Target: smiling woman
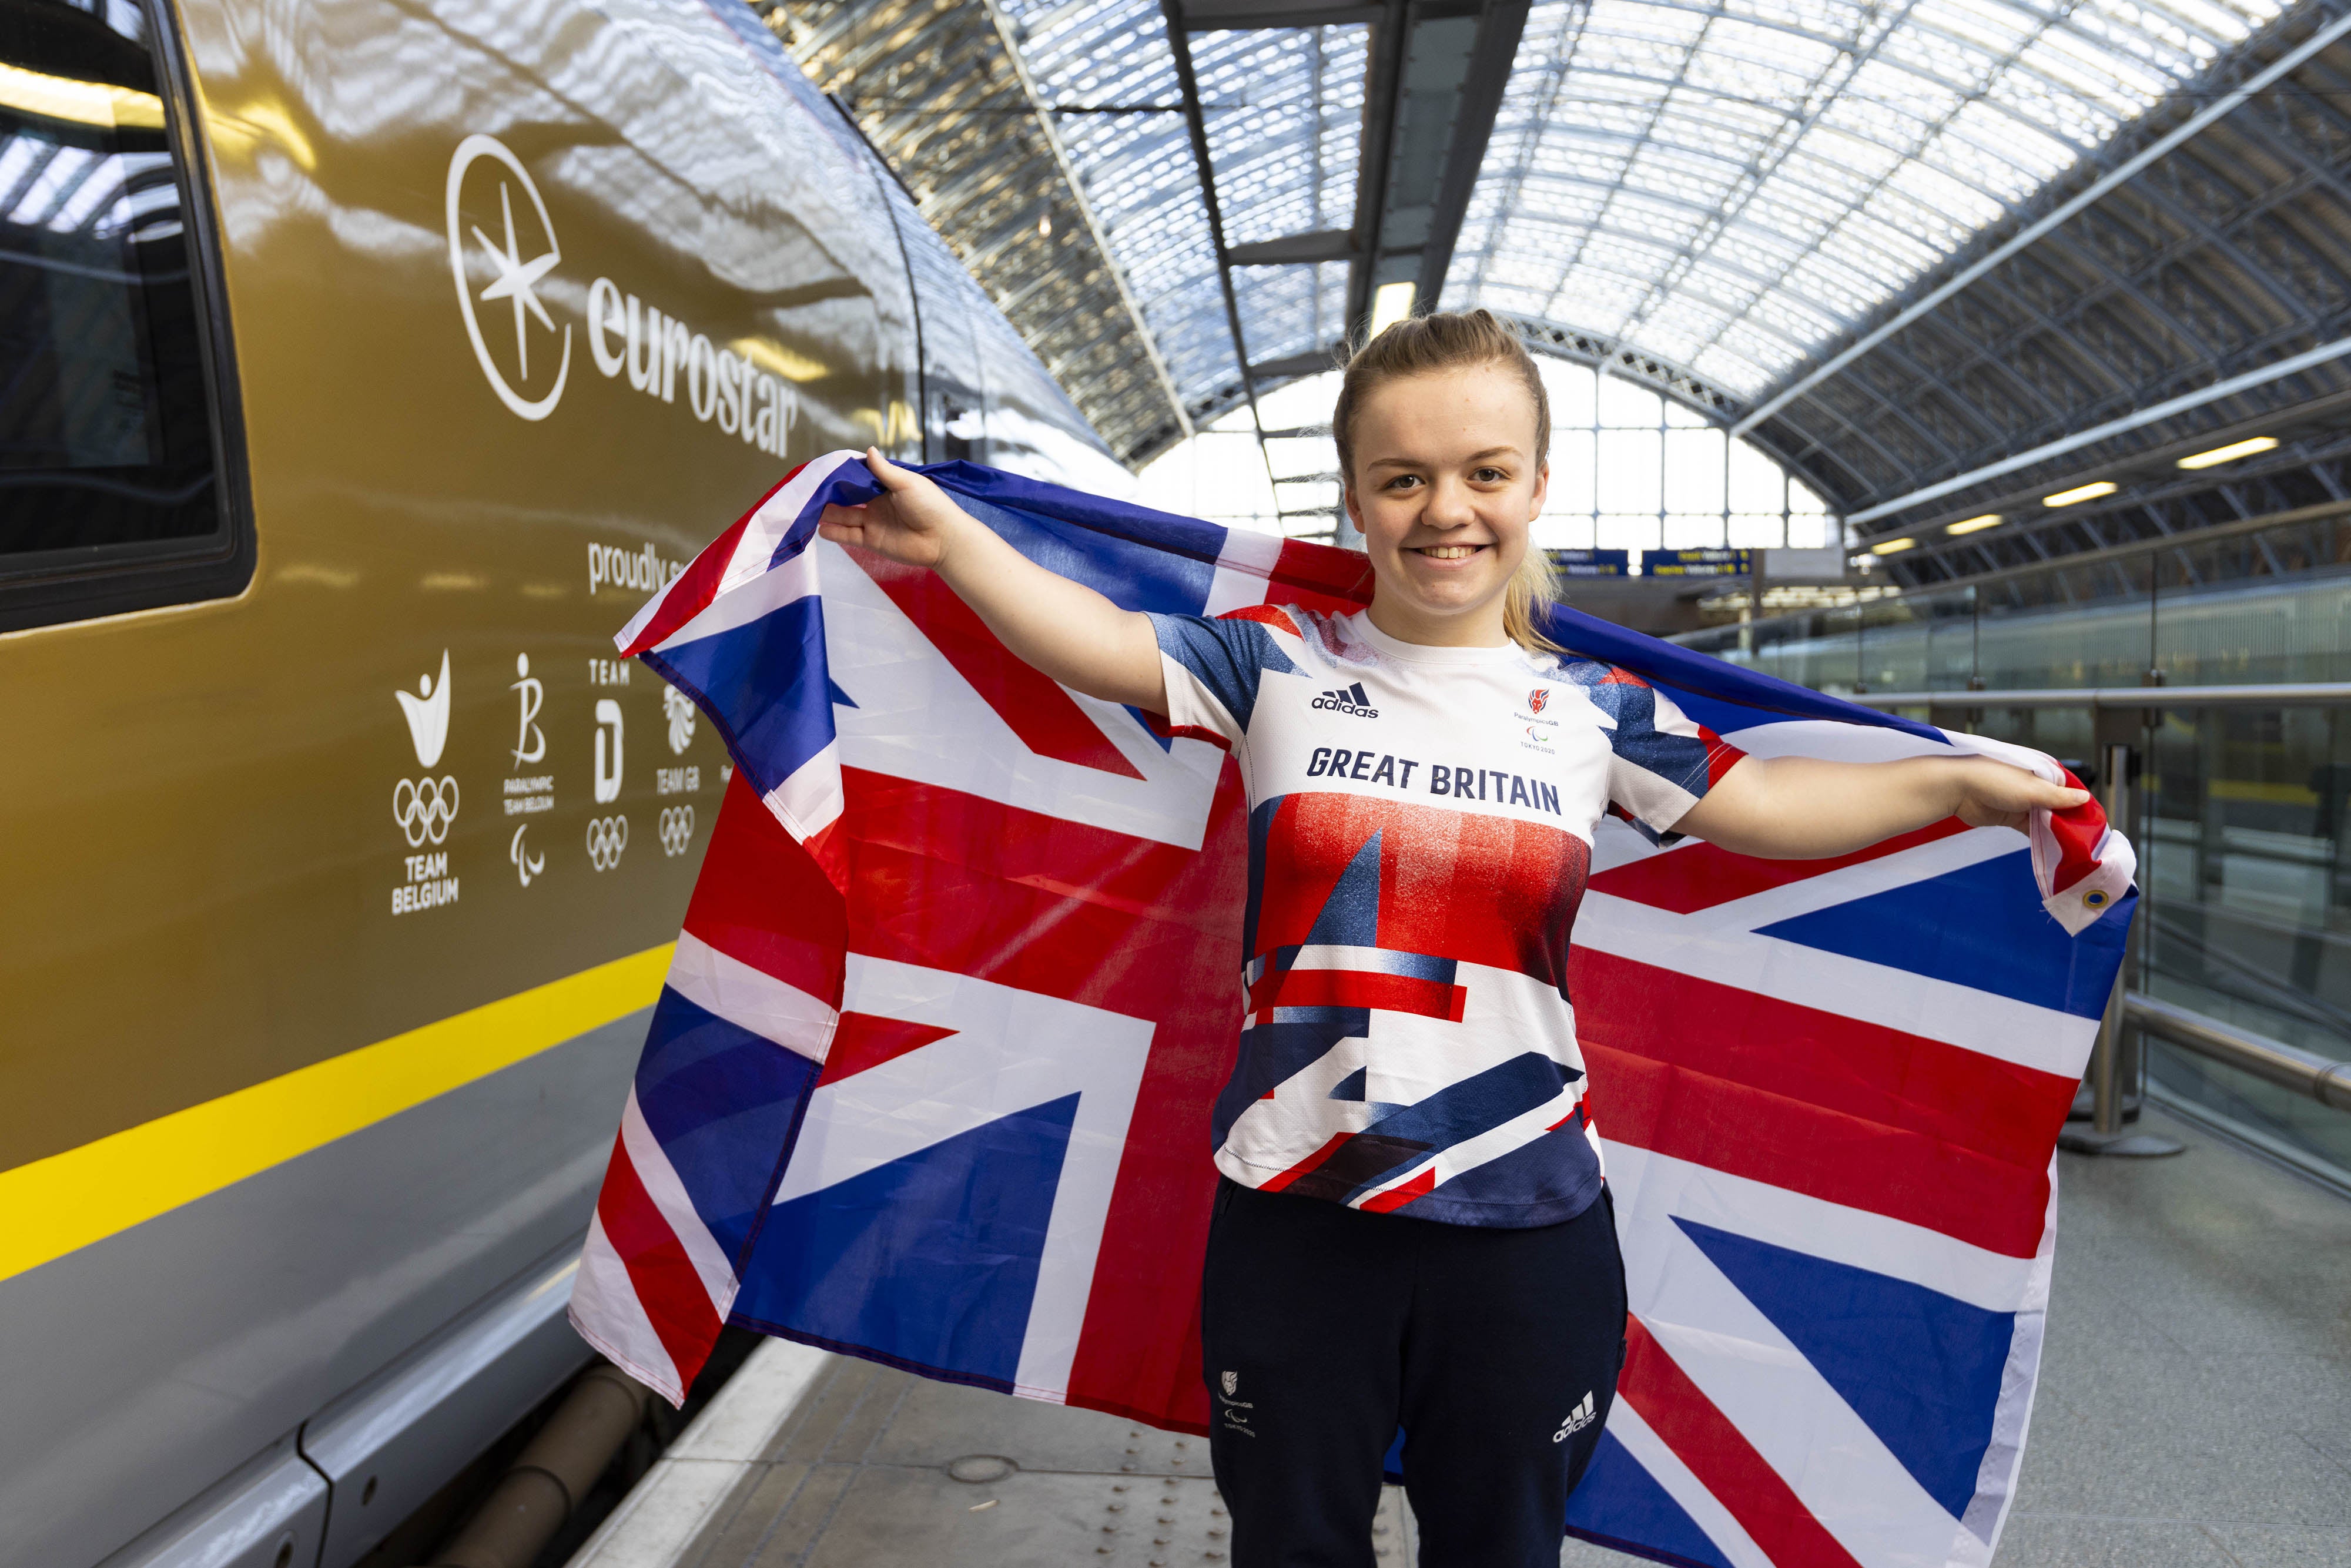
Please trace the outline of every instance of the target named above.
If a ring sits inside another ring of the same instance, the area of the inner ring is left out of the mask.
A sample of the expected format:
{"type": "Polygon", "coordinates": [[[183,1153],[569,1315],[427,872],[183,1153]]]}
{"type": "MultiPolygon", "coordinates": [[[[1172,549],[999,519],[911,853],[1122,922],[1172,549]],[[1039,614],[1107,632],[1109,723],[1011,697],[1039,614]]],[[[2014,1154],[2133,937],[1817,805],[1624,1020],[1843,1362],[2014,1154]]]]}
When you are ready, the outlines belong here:
{"type": "Polygon", "coordinates": [[[1792,758],[1750,759],[1681,711],[1667,691],[1552,640],[1549,571],[1529,538],[1547,488],[1548,407],[1541,379],[1514,333],[1480,310],[1394,323],[1350,361],[1332,421],[1342,483],[1377,582],[1368,609],[1260,602],[1216,617],[1135,612],[1025,558],[928,479],[868,453],[883,497],[822,512],[823,535],[936,573],[1013,653],[1066,686],[1165,716],[1170,732],[1221,746],[1238,759],[1250,814],[1249,880],[1238,923],[1248,1010],[1210,1133],[1220,1176],[1201,1287],[1201,1341],[1217,1483],[1234,1518],[1236,1562],[1353,1561],[1399,1424],[1428,1560],[1500,1564],[1555,1561],[1565,1501],[1593,1457],[1623,1358],[1626,1296],[1566,977],[1568,946],[1602,815],[1617,812],[1655,837],[1689,831],[1736,852],[1782,859],[1834,856],[1948,817],[2014,825],[2028,807],[2070,807],[2087,798],[1986,758],[1853,765],[1792,758]]]}

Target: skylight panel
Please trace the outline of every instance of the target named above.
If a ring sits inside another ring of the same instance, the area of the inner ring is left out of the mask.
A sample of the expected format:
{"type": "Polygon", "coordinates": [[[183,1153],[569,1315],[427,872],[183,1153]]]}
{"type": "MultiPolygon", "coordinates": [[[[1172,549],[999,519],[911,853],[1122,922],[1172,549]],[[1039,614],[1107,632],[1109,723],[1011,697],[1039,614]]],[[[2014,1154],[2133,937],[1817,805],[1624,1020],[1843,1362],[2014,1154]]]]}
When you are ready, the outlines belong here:
{"type": "Polygon", "coordinates": [[[1687,47],[1695,43],[1706,27],[1708,18],[1704,12],[1647,3],[1644,0],[1592,0],[1583,27],[1587,35],[1595,33],[1652,38],[1687,47]]]}
{"type": "Polygon", "coordinates": [[[1588,311],[1590,325],[1612,335],[1625,315],[1639,302],[1646,279],[1653,275],[1653,267],[1640,264],[1645,259],[1653,263],[1656,257],[1634,257],[1639,281],[1625,276],[1611,265],[1625,254],[1604,236],[1596,236],[1581,259],[1562,278],[1552,298],[1546,298],[1539,314],[1553,319],[1563,319],[1557,313],[1558,295],[1570,296],[1580,311],[1588,311]]]}
{"type": "MultiPolygon", "coordinates": [[[[1853,0],[1538,0],[1457,246],[1447,305],[1487,303],[1630,342],[1750,396],[1908,287],[2278,13],[2273,0],[1922,0],[1893,10],[1853,0]]],[[[1353,26],[1193,35],[1218,189],[1233,243],[1352,225],[1369,28],[1353,26]]],[[[1180,116],[1062,115],[1062,137],[1146,312],[1186,339],[1179,380],[1191,395],[1229,385],[1234,369],[1186,130],[1180,116]]],[[[1022,52],[1048,100],[1091,106],[1176,100],[1161,9],[1153,0],[998,0],[1024,29],[1022,52]]],[[[1301,350],[1343,330],[1346,267],[1324,265],[1237,272],[1252,357],[1301,350]]]]}
{"type": "Polygon", "coordinates": [[[1752,396],[1798,361],[1785,346],[1746,326],[1734,326],[1692,360],[1690,369],[1736,396],[1752,396]]]}
{"type": "Polygon", "coordinates": [[[1980,155],[1977,167],[1984,172],[1983,184],[1997,193],[2009,193],[2009,200],[2022,200],[2074,162],[2073,150],[2055,134],[2039,131],[1992,103],[1978,100],[1963,106],[1932,152],[1948,167],[1959,168],[1958,147],[1942,148],[1943,141],[1957,137],[1980,155]]]}

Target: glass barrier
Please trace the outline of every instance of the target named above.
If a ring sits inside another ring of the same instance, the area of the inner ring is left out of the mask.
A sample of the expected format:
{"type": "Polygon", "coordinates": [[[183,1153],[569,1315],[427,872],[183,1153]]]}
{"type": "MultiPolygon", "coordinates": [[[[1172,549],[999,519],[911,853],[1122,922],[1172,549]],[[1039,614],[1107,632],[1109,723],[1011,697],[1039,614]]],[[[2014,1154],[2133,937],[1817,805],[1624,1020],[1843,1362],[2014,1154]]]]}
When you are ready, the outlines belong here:
{"type": "Polygon", "coordinates": [[[2170,685],[2351,680],[2351,518],[2328,517],[2174,544],[2137,547],[2126,554],[1994,574],[1968,584],[1897,592],[1863,587],[1853,602],[1680,634],[1679,643],[1815,688],[1831,692],[2061,688],[2140,685],[2151,670],[2170,685]]]}
{"type": "MultiPolygon", "coordinates": [[[[2339,708],[2206,708],[2163,711],[2161,724],[2145,731],[2135,838],[2141,858],[2140,987],[2151,994],[2249,1032],[2266,1035],[2336,1060],[2351,1057],[2351,840],[2345,819],[2351,790],[2351,715],[2339,708]]],[[[2145,1072],[2157,1087],[2286,1153],[2317,1160],[2351,1184],[2351,1115],[2151,1038],[2145,1042],[2145,1072]]]]}
{"type": "MultiPolygon", "coordinates": [[[[2327,518],[2019,572],[1681,635],[1683,644],[1832,693],[2138,686],[2152,670],[2169,686],[2351,681],[2351,519],[2327,518]]],[[[2335,706],[2156,708],[2136,729],[2131,831],[2142,861],[2134,987],[2224,1023],[2337,1060],[2351,1059],[2351,712],[2335,706]]],[[[2130,1071],[2155,1096],[2351,1191],[2351,1115],[2149,1036],[2140,1041],[2130,1071]]],[[[2030,746],[2069,761],[2087,777],[2098,731],[2088,708],[1936,709],[1936,722],[2030,746]]]]}

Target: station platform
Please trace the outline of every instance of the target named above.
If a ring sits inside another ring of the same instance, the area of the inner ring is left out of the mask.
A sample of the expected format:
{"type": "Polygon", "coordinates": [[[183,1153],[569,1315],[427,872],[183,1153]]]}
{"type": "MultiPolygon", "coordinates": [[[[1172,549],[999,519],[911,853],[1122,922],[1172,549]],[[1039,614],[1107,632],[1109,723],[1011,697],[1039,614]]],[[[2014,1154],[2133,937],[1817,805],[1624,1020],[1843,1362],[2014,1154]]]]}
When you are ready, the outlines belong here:
{"type": "MultiPolygon", "coordinates": [[[[1996,1560],[1997,1568],[2351,1568],[2351,1203],[2150,1111],[2147,1125],[2187,1143],[2186,1155],[2150,1162],[2061,1157],[2061,1222],[2043,1372],[2018,1500],[1996,1560]]],[[[1229,1531],[1211,1479],[1205,1440],[1157,1432],[1117,1418],[953,1386],[781,1342],[766,1343],[580,1552],[570,1568],[1197,1568],[1228,1562],[1229,1531]]],[[[1414,1526],[1399,1489],[1388,1488],[1372,1531],[1378,1562],[1404,1566],[1414,1559],[1414,1526]]],[[[1635,1558],[1569,1541],[1562,1568],[1614,1568],[1635,1558]]]]}

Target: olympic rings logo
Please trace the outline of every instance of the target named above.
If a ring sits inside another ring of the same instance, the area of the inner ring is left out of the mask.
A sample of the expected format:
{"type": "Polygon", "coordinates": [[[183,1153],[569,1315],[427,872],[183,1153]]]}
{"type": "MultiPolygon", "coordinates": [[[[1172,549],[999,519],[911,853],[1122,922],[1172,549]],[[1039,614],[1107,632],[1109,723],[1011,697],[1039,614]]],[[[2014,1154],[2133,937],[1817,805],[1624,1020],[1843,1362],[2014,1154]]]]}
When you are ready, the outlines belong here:
{"type": "Polygon", "coordinates": [[[665,857],[674,857],[684,854],[690,847],[695,824],[694,808],[690,805],[664,808],[660,812],[659,832],[661,844],[665,857]]]}
{"type": "Polygon", "coordinates": [[[450,775],[435,779],[429,776],[417,780],[402,779],[396,783],[392,801],[395,823],[402,829],[411,848],[421,847],[427,841],[440,845],[444,840],[459,809],[460,796],[458,782],[450,775]]]}
{"type": "Polygon", "coordinates": [[[609,871],[618,864],[628,840],[628,821],[624,816],[615,816],[591,819],[586,827],[586,846],[592,866],[599,872],[609,871]]]}

